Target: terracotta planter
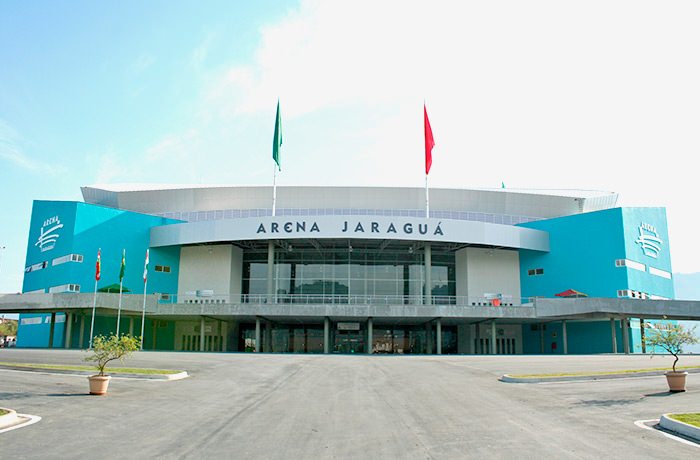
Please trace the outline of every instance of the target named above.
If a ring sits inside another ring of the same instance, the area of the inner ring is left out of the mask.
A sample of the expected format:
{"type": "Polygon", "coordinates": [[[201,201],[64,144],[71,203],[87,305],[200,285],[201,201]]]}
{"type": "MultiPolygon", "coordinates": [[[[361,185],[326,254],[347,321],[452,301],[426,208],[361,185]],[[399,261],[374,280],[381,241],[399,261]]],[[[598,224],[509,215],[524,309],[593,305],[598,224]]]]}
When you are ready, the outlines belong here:
{"type": "Polygon", "coordinates": [[[90,388],[90,395],[102,395],[106,394],[111,377],[111,376],[104,375],[106,376],[94,375],[88,377],[90,388]]]}
{"type": "Polygon", "coordinates": [[[669,371],[665,373],[668,383],[670,392],[682,392],[686,391],[686,378],[689,372],[677,372],[669,371]]]}

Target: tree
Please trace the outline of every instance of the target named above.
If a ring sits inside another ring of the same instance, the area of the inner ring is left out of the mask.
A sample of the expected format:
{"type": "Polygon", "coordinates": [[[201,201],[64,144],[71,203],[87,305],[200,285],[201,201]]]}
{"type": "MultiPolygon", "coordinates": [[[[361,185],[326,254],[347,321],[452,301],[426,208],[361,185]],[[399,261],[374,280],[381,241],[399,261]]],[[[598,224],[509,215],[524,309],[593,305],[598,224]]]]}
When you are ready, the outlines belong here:
{"type": "Polygon", "coordinates": [[[140,343],[140,338],[127,335],[118,336],[114,333],[108,337],[102,336],[97,336],[93,338],[93,345],[92,354],[85,358],[85,361],[95,362],[95,366],[99,372],[99,376],[104,376],[104,370],[109,361],[118,360],[122,362],[133,352],[139,349],[140,343]]]}
{"type": "Polygon", "coordinates": [[[0,336],[17,336],[17,330],[18,322],[15,320],[5,320],[0,326],[0,336]]]}
{"type": "Polygon", "coordinates": [[[673,368],[673,372],[676,372],[676,364],[679,359],[679,354],[683,353],[684,346],[698,344],[698,338],[695,334],[695,327],[688,329],[681,325],[670,325],[662,329],[654,328],[647,323],[648,330],[644,339],[644,342],[647,347],[652,347],[652,355],[654,352],[654,347],[658,347],[664,350],[674,356],[673,368]]]}

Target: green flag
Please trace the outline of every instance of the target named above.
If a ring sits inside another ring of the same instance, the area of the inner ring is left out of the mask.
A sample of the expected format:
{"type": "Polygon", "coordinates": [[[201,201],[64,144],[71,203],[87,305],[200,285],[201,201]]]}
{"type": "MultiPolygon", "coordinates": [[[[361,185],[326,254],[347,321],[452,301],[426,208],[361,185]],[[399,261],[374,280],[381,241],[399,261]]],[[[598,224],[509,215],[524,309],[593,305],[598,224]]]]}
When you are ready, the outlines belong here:
{"type": "Polygon", "coordinates": [[[280,109],[280,104],[278,99],[276,118],[274,134],[273,143],[273,150],[272,155],[273,159],[277,165],[278,168],[281,172],[281,164],[280,153],[282,142],[282,131],[280,109]]]}
{"type": "Polygon", "coordinates": [[[123,255],[122,257],[120,270],[119,274],[119,278],[120,282],[123,280],[125,269],[125,248],[123,251],[123,255]]]}
{"type": "Polygon", "coordinates": [[[504,183],[502,180],[501,188],[504,189],[506,188],[504,183]]]}

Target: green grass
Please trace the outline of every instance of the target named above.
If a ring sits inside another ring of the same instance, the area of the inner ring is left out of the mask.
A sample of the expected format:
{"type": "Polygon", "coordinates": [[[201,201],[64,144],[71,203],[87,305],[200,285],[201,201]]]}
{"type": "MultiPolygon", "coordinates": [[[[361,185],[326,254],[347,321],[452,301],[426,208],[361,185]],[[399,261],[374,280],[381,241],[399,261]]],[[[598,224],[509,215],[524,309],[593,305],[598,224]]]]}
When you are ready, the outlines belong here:
{"type": "MultiPolygon", "coordinates": [[[[655,371],[669,371],[673,369],[670,367],[665,367],[663,368],[654,368],[640,369],[624,370],[593,372],[556,373],[536,374],[520,374],[516,375],[508,374],[512,377],[517,378],[535,378],[579,376],[586,376],[626,374],[631,374],[655,371]]],[[[676,369],[679,370],[696,369],[698,366],[677,366],[676,369]]]]}
{"type": "Polygon", "coordinates": [[[2,416],[10,412],[7,411],[2,409],[1,409],[0,410],[0,416],[2,416]]]}
{"type": "Polygon", "coordinates": [[[700,413],[685,413],[681,414],[670,414],[669,417],[675,420],[692,425],[696,427],[700,428],[700,413]]]}
{"type": "MultiPolygon", "coordinates": [[[[20,363],[0,362],[0,366],[9,366],[36,369],[55,370],[82,371],[93,371],[97,372],[95,366],[81,365],[60,365],[46,364],[20,363]]],[[[108,367],[105,373],[121,373],[130,374],[153,375],[163,375],[176,374],[182,371],[177,370],[159,369],[131,368],[126,368],[108,367]]]]}

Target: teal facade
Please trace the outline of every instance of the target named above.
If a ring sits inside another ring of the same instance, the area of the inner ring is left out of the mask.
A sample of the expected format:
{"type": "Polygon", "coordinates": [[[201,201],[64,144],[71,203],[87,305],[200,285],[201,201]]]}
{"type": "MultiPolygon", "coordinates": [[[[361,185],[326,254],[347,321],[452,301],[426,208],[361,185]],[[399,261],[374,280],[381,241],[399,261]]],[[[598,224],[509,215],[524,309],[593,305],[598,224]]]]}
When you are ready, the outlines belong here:
{"type": "MultiPolygon", "coordinates": [[[[94,291],[97,251],[101,251],[101,278],[97,285],[97,290],[112,285],[119,285],[119,274],[123,250],[126,252],[126,267],[123,283],[125,292],[142,293],[144,288],[143,273],[146,251],[149,247],[150,228],[181,221],[77,202],[53,201],[35,201],[33,205],[26,259],[23,292],[76,292],[89,293],[94,291]]],[[[155,248],[150,250],[147,293],[163,292],[168,293],[177,292],[179,257],[179,248],[155,248]],[[166,265],[172,268],[169,273],[157,272],[153,269],[157,265],[166,265]]],[[[48,347],[50,315],[41,315],[43,321],[28,319],[38,315],[21,314],[17,342],[18,347],[48,347]]],[[[95,334],[106,333],[115,329],[116,317],[97,317],[95,321],[95,334]]],[[[54,346],[62,343],[65,323],[57,320],[54,329],[54,346]]],[[[72,331],[72,343],[87,343],[88,330],[83,329],[83,341],[79,338],[80,328],[73,324],[72,331]]],[[[129,321],[122,321],[120,332],[129,332],[129,321]]],[[[79,320],[74,314],[72,321],[79,320]]]]}
{"type": "MultiPolygon", "coordinates": [[[[674,292],[665,208],[614,208],[606,210],[526,223],[520,226],[548,231],[550,238],[550,251],[546,253],[524,250],[520,252],[520,268],[521,290],[523,297],[553,297],[557,294],[572,289],[591,297],[614,298],[620,297],[659,298],[674,299],[674,292]]],[[[568,353],[611,352],[612,331],[610,321],[567,321],[568,353]]],[[[523,349],[525,353],[562,353],[562,326],[560,322],[546,324],[543,339],[539,330],[523,326],[523,349]]],[[[632,319],[629,337],[630,351],[642,352],[639,320],[632,319]]],[[[616,321],[616,338],[618,350],[623,349],[621,323],[616,321]]]]}

